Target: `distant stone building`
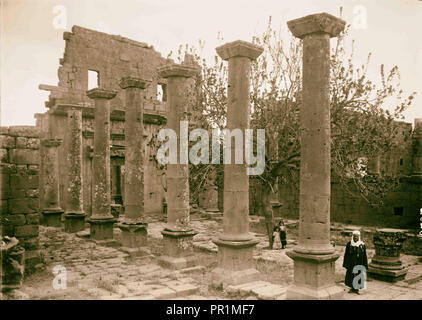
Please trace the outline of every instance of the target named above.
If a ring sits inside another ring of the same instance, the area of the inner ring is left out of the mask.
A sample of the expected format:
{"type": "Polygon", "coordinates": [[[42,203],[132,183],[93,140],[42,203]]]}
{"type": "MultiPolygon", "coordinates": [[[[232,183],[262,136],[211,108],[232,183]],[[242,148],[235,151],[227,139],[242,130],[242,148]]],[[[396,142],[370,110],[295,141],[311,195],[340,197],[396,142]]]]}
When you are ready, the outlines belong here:
{"type": "MultiPolygon", "coordinates": [[[[380,226],[398,228],[410,228],[419,230],[420,208],[422,208],[422,119],[418,117],[415,121],[413,132],[411,123],[399,122],[400,131],[397,137],[397,146],[390,153],[382,155],[374,159],[367,159],[368,165],[366,170],[368,174],[379,174],[400,178],[400,184],[398,189],[388,194],[382,207],[371,207],[361,196],[353,196],[344,190],[335,176],[331,176],[331,221],[357,225],[380,226]]],[[[279,202],[281,206],[277,215],[287,218],[297,219],[299,215],[299,192],[291,186],[281,185],[279,189],[279,202]]],[[[252,203],[260,200],[252,198],[252,203]]],[[[354,189],[351,182],[350,187],[354,189]]]]}
{"type": "Polygon", "coordinates": [[[124,157],[125,141],[124,124],[125,96],[118,83],[123,77],[132,76],[151,81],[151,85],[146,90],[144,118],[145,146],[145,190],[144,199],[146,212],[162,212],[164,193],[162,181],[162,174],[153,161],[147,145],[149,140],[166,121],[166,80],[157,78],[156,69],[168,61],[151,46],[125,38],[79,27],[74,25],[71,32],[64,32],[63,37],[66,42],[65,51],[58,70],[58,86],[40,85],[40,89],[50,91],[49,99],[46,103],[47,112],[35,115],[37,125],[44,136],[50,136],[64,141],[59,148],[60,188],[60,207],[65,210],[66,184],[66,169],[67,145],[69,138],[69,131],[67,127],[67,110],[76,106],[82,108],[83,125],[83,205],[85,213],[90,217],[91,211],[92,152],[94,132],[93,126],[94,108],[93,102],[86,95],[87,90],[96,87],[118,91],[117,95],[111,102],[111,166],[112,202],[119,204],[123,202],[124,174],[124,157]]]}

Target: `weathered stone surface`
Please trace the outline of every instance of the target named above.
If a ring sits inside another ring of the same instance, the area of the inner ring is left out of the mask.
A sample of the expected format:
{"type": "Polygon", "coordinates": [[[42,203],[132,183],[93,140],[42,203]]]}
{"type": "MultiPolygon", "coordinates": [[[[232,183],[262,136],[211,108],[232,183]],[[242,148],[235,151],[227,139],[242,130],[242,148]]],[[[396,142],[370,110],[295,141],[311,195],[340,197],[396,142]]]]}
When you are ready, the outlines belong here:
{"type": "Polygon", "coordinates": [[[21,226],[26,224],[26,218],[24,214],[9,214],[2,217],[2,225],[8,225],[21,226]]]}
{"type": "Polygon", "coordinates": [[[5,163],[9,162],[8,157],[8,150],[6,149],[0,149],[0,162],[5,163]]]}
{"type": "Polygon", "coordinates": [[[263,48],[260,47],[248,42],[240,40],[231,42],[216,48],[217,54],[224,60],[228,60],[235,57],[244,57],[253,60],[257,59],[263,52],[263,48]]]}
{"type": "Polygon", "coordinates": [[[9,134],[10,136],[29,137],[38,138],[39,136],[39,131],[37,127],[33,126],[10,126],[9,129],[9,134]]]}
{"type": "Polygon", "coordinates": [[[26,189],[24,190],[30,189],[34,189],[38,188],[39,184],[39,176],[35,175],[23,175],[13,174],[11,175],[10,176],[10,183],[11,189],[19,190],[20,189],[26,189]]]}
{"type": "MultiPolygon", "coordinates": [[[[259,242],[254,240],[249,231],[249,177],[247,173],[247,166],[244,164],[226,164],[224,171],[224,201],[223,232],[214,243],[218,245],[218,267],[212,271],[212,283],[216,286],[223,284],[238,284],[255,280],[258,275],[258,271],[254,267],[252,256],[254,246],[259,242]]],[[[262,48],[243,41],[235,41],[219,47],[215,49],[222,59],[228,60],[228,101],[227,128],[231,130],[238,129],[242,131],[249,128],[250,108],[249,92],[250,84],[251,61],[257,58],[263,52],[262,48]]],[[[232,156],[234,153],[234,144],[232,144],[232,156]]],[[[234,158],[230,161],[234,163],[234,158]]]]}
{"type": "Polygon", "coordinates": [[[378,229],[374,235],[373,243],[374,242],[376,253],[372,260],[369,264],[368,275],[376,279],[393,282],[403,280],[407,273],[407,268],[402,263],[400,259],[400,252],[403,243],[406,239],[405,231],[396,229],[378,229]]]}
{"type": "Polygon", "coordinates": [[[10,213],[31,213],[38,212],[39,210],[39,200],[35,198],[22,198],[20,199],[9,199],[9,209],[10,213]]]}
{"type": "Polygon", "coordinates": [[[38,236],[39,232],[39,226],[37,225],[24,225],[22,226],[16,226],[14,232],[16,237],[20,237],[25,238],[34,237],[38,236]]]}
{"type": "Polygon", "coordinates": [[[10,136],[6,135],[0,135],[0,148],[15,148],[15,137],[10,136]]]}
{"type": "Polygon", "coordinates": [[[305,17],[293,20],[287,22],[289,29],[295,37],[302,38],[310,34],[315,33],[323,33],[329,35],[329,37],[336,37],[344,30],[346,23],[342,20],[334,16],[327,13],[322,13],[318,14],[314,14],[306,16],[305,17]]]}
{"type": "Polygon", "coordinates": [[[38,150],[30,149],[13,149],[9,151],[9,153],[10,163],[19,164],[39,164],[40,162],[40,154],[38,150]]]}
{"type": "Polygon", "coordinates": [[[40,222],[40,217],[39,213],[34,213],[36,214],[28,214],[26,215],[26,219],[28,224],[39,224],[40,222]]]}
{"type": "Polygon", "coordinates": [[[290,299],[337,299],[342,297],[342,290],[335,286],[334,277],[335,261],[339,258],[330,242],[330,179],[331,173],[330,164],[330,98],[329,94],[330,76],[330,37],[337,36],[344,28],[346,22],[325,13],[295,19],[287,23],[294,36],[303,39],[303,80],[302,103],[300,111],[301,143],[300,182],[300,202],[299,240],[297,246],[288,254],[294,261],[294,285],[289,288],[286,296],[290,299]]]}

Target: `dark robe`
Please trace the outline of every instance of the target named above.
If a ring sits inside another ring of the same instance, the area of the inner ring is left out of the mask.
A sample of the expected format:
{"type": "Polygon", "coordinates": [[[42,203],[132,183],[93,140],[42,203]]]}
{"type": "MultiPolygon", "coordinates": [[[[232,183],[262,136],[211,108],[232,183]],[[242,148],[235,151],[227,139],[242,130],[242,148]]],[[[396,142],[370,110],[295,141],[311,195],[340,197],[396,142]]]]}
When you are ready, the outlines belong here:
{"type": "Polygon", "coordinates": [[[353,288],[353,279],[358,274],[353,274],[353,268],[357,265],[361,265],[368,269],[368,266],[366,250],[366,246],[363,244],[357,247],[356,246],[352,246],[350,240],[346,246],[345,254],[344,256],[343,267],[347,269],[345,280],[345,283],[348,287],[353,288]]]}
{"type": "Polygon", "coordinates": [[[283,225],[281,228],[280,226],[280,232],[279,230],[280,235],[280,239],[282,246],[282,248],[285,248],[287,243],[286,238],[286,229],[283,225]]]}

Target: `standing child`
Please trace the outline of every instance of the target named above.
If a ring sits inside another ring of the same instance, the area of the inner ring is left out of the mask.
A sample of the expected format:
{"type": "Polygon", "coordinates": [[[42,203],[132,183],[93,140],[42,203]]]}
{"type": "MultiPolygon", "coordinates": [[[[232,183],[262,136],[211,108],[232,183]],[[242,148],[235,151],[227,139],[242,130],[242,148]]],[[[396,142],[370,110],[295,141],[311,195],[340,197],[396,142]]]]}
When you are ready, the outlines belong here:
{"type": "Polygon", "coordinates": [[[279,227],[277,226],[275,226],[273,230],[273,249],[278,250],[281,248],[280,233],[279,227]]]}

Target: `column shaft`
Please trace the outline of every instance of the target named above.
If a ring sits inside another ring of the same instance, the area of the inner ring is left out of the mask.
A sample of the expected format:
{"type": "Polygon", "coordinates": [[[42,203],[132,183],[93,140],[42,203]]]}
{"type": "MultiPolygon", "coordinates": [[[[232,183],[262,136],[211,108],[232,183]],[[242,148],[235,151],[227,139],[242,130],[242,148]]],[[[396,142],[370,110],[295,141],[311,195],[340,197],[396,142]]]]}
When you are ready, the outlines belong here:
{"type": "Polygon", "coordinates": [[[68,109],[68,133],[67,168],[67,184],[66,203],[65,226],[65,231],[70,232],[77,232],[83,230],[85,227],[84,218],[85,220],[85,214],[83,208],[83,186],[82,163],[83,150],[82,137],[82,110],[77,108],[68,109]]]}
{"type": "Polygon", "coordinates": [[[42,204],[44,205],[42,212],[43,213],[44,221],[47,226],[61,227],[61,216],[63,211],[59,203],[59,173],[58,152],[58,148],[63,141],[60,139],[50,139],[49,138],[41,140],[41,162],[42,172],[43,194],[42,204]]]}
{"type": "Polygon", "coordinates": [[[300,111],[301,143],[300,190],[300,213],[299,236],[299,247],[303,247],[307,251],[324,252],[329,253],[334,251],[330,244],[330,142],[330,100],[329,96],[330,50],[330,36],[326,33],[313,33],[303,37],[303,82],[302,105],[300,111]]]}
{"type": "Polygon", "coordinates": [[[96,219],[103,217],[111,217],[110,208],[111,197],[110,196],[110,113],[110,101],[103,99],[95,99],[94,144],[94,152],[92,164],[93,176],[93,193],[92,204],[93,208],[92,217],[96,219]]]}

